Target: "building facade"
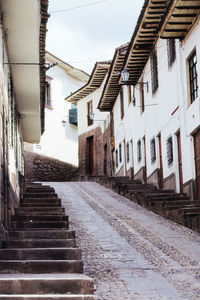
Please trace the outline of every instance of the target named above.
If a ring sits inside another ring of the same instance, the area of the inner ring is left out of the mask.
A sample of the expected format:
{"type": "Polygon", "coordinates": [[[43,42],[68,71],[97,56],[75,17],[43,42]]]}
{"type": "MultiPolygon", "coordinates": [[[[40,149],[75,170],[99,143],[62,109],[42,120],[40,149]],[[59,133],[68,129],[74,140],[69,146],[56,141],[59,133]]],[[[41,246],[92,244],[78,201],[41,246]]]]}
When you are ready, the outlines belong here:
{"type": "Polygon", "coordinates": [[[31,152],[67,163],[77,166],[78,164],[78,140],[77,117],[77,107],[64,100],[64,98],[82,86],[88,81],[89,75],[81,70],[75,68],[48,52],[46,52],[46,63],[49,63],[52,67],[47,71],[46,84],[45,107],[45,130],[41,137],[40,143],[32,146],[28,145],[24,145],[27,152],[31,152]]]}
{"type": "Polygon", "coordinates": [[[0,42],[0,162],[0,199],[1,203],[0,208],[0,234],[2,239],[5,231],[9,228],[11,216],[14,212],[14,208],[18,206],[20,198],[23,193],[24,183],[24,169],[23,146],[23,141],[32,142],[39,142],[41,134],[43,130],[44,102],[45,87],[44,83],[45,73],[45,66],[44,62],[45,48],[46,24],[48,17],[47,11],[48,5],[48,1],[40,0],[36,4],[31,1],[20,3],[5,1],[1,1],[0,9],[1,17],[0,42]]]}
{"type": "Polygon", "coordinates": [[[110,64],[108,63],[100,62],[95,64],[93,71],[87,84],[66,99],[67,100],[77,105],[78,113],[78,130],[79,152],[79,173],[81,176],[88,175],[111,175],[111,155],[110,140],[109,113],[103,113],[98,110],[98,105],[102,92],[110,64]]]}
{"type": "Polygon", "coordinates": [[[154,1],[145,1],[135,30],[127,50],[124,46],[116,49],[111,68],[99,105],[100,111],[110,111],[114,126],[113,137],[115,146],[113,152],[114,167],[116,176],[123,175],[128,175],[146,182],[153,183],[160,188],[173,189],[178,192],[185,192],[192,198],[200,198],[199,175],[199,129],[200,125],[199,110],[199,94],[198,90],[199,84],[199,63],[198,59],[199,53],[198,37],[200,32],[199,19],[199,8],[187,1],[171,1],[160,4],[154,1]],[[123,81],[120,76],[116,77],[123,69],[128,71],[129,75],[127,82],[123,81]]]}

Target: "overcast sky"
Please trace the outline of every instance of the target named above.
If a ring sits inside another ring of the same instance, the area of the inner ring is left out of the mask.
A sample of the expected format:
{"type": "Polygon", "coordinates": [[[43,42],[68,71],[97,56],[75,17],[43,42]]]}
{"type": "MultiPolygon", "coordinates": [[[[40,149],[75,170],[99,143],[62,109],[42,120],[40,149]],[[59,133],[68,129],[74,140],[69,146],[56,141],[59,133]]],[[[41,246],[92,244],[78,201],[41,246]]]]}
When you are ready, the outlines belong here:
{"type": "Polygon", "coordinates": [[[47,50],[56,56],[70,64],[87,72],[90,73],[96,61],[108,60],[112,58],[116,47],[130,41],[132,35],[139,15],[143,4],[145,0],[55,0],[50,0],[49,11],[51,16],[48,22],[47,47],[47,50]]]}

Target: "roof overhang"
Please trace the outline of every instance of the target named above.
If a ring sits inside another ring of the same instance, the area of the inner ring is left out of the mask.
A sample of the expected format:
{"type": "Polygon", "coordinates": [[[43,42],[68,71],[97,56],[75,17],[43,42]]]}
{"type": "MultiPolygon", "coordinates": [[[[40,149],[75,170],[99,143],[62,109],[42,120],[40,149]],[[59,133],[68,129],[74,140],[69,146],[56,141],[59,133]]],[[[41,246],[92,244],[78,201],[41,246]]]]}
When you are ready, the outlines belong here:
{"type": "Polygon", "coordinates": [[[129,43],[126,44],[121,46],[115,50],[115,52],[111,67],[110,68],[106,83],[105,84],[103,92],[99,103],[98,108],[101,111],[111,111],[114,104],[119,93],[121,86],[119,83],[120,75],[124,62],[125,57],[128,47],[129,43]]]}
{"type": "MultiPolygon", "coordinates": [[[[187,34],[192,27],[199,15],[200,11],[200,0],[146,0],[143,7],[136,26],[134,33],[132,37],[123,68],[129,70],[129,79],[127,83],[133,83],[137,84],[138,81],[148,60],[153,48],[157,41],[158,37],[165,38],[184,39],[187,34]]],[[[123,83],[120,77],[120,83],[123,83]]]]}
{"type": "Polygon", "coordinates": [[[183,40],[187,34],[193,26],[199,16],[200,12],[200,0],[193,1],[193,0],[189,1],[183,0],[175,0],[173,3],[164,23],[161,32],[161,37],[164,38],[170,38],[183,40]]]}
{"type": "Polygon", "coordinates": [[[46,31],[46,22],[48,18],[47,12],[48,0],[2,0],[1,5],[5,27],[7,32],[7,43],[9,59],[14,88],[14,92],[17,105],[17,109],[21,116],[22,132],[24,141],[34,143],[39,141],[40,139],[42,127],[41,116],[41,97],[45,95],[43,90],[45,78],[44,61],[44,50],[46,31]]]}
{"type": "Polygon", "coordinates": [[[87,96],[93,92],[100,87],[107,73],[110,66],[110,63],[108,62],[97,62],[95,65],[89,80],[88,83],[74,93],[64,99],[75,104],[77,104],[78,101],[87,96]]]}
{"type": "Polygon", "coordinates": [[[89,75],[85,72],[82,70],[76,68],[65,62],[54,55],[47,51],[45,57],[48,62],[57,64],[58,66],[64,70],[67,74],[76,79],[86,83],[89,79],[89,75]]]}

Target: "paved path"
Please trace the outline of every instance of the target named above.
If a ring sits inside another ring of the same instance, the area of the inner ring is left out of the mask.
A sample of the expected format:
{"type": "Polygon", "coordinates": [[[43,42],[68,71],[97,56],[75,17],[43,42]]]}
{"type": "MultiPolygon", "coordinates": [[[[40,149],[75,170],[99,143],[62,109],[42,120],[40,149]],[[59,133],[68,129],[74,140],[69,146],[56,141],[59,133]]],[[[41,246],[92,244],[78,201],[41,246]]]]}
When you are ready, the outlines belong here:
{"type": "Polygon", "coordinates": [[[50,183],[55,189],[66,209],[71,221],[71,227],[76,230],[78,240],[78,244],[83,250],[83,256],[85,269],[85,273],[95,279],[96,289],[96,294],[99,300],[143,300],[154,299],[193,300],[200,299],[200,235],[190,230],[163,218],[142,208],[136,204],[93,182],[66,182],[64,183],[50,183]]]}

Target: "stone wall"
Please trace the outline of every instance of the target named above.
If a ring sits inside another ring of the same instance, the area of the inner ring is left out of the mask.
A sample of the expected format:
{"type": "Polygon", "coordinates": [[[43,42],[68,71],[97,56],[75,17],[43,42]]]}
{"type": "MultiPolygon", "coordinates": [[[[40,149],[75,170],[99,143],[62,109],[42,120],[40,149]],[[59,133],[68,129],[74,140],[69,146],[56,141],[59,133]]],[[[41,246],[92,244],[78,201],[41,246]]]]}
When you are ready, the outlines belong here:
{"type": "Polygon", "coordinates": [[[55,159],[45,156],[37,154],[32,152],[24,151],[25,165],[25,176],[26,180],[31,181],[63,181],[67,181],[76,180],[78,175],[78,169],[77,167],[55,159]]]}

